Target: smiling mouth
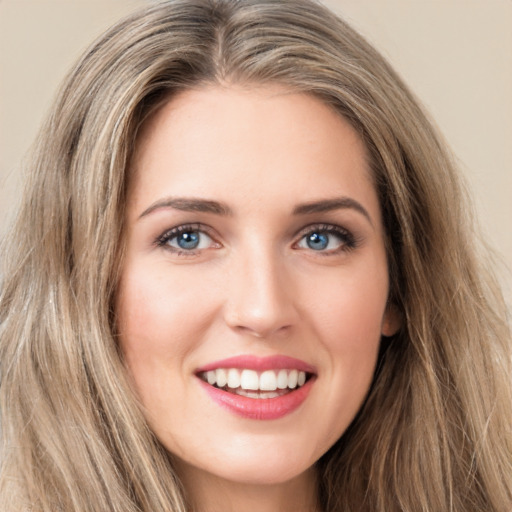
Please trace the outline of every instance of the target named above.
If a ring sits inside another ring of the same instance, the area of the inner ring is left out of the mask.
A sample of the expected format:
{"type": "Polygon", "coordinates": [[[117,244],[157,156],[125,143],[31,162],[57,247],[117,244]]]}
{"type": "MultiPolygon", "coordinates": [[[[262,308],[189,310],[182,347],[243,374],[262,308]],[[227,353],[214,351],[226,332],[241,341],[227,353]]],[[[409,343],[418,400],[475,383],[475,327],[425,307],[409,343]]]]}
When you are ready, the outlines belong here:
{"type": "Polygon", "coordinates": [[[307,382],[311,379],[312,374],[301,370],[292,369],[267,370],[260,372],[250,369],[226,368],[220,368],[197,373],[199,378],[213,387],[227,392],[232,394],[255,399],[268,399],[281,397],[301,388],[307,382]]]}

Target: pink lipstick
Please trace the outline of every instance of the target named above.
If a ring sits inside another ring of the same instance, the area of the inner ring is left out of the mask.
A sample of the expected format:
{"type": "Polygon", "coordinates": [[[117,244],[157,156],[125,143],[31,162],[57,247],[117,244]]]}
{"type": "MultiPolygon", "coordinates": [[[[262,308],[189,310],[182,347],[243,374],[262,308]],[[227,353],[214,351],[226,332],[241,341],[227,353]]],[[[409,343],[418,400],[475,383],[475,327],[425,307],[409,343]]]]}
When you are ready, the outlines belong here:
{"type": "Polygon", "coordinates": [[[289,414],[298,408],[306,399],[315,380],[316,372],[314,367],[300,360],[286,356],[257,357],[247,355],[243,355],[217,361],[203,366],[196,371],[196,375],[201,381],[202,386],[214,402],[240,416],[252,419],[266,420],[277,419],[289,414]]]}

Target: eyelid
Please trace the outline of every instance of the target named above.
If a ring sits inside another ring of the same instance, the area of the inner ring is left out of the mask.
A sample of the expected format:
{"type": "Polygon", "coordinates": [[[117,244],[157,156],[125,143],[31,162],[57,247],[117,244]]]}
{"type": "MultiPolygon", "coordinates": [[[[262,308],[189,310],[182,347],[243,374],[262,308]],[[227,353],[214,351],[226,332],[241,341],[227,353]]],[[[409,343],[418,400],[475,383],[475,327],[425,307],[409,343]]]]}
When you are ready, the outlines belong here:
{"type": "Polygon", "coordinates": [[[333,232],[337,232],[349,235],[351,234],[349,230],[343,227],[336,224],[321,222],[317,223],[313,223],[306,226],[302,228],[297,232],[295,236],[299,237],[312,232],[312,231],[333,232]]]}

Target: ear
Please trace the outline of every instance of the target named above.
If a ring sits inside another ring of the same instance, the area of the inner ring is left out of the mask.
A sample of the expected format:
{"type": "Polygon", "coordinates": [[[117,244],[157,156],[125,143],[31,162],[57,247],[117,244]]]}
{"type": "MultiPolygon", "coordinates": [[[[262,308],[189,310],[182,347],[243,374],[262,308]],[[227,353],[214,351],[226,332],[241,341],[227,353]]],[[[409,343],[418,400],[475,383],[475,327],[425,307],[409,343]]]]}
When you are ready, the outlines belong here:
{"type": "Polygon", "coordinates": [[[386,337],[390,337],[396,334],[400,328],[402,324],[402,316],[396,305],[388,302],[383,318],[381,330],[381,334],[386,337]]]}

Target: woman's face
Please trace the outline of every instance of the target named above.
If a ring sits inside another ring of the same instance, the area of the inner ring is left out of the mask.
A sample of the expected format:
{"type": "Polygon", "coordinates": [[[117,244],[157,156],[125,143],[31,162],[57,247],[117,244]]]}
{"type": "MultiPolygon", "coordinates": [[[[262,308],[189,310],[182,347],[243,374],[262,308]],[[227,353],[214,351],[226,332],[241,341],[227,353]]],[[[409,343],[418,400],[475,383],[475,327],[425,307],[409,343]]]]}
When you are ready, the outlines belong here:
{"type": "Polygon", "coordinates": [[[117,301],[117,314],[121,348],[150,425],[162,444],[177,457],[179,469],[188,475],[205,474],[231,481],[268,484],[285,482],[304,473],[343,434],[363,402],[373,377],[381,334],[390,335],[396,330],[395,319],[387,312],[388,276],[380,209],[362,140],[346,121],[316,98],[277,88],[212,87],[186,91],[173,98],[145,123],[136,151],[126,213],[126,249],[117,301]]]}

